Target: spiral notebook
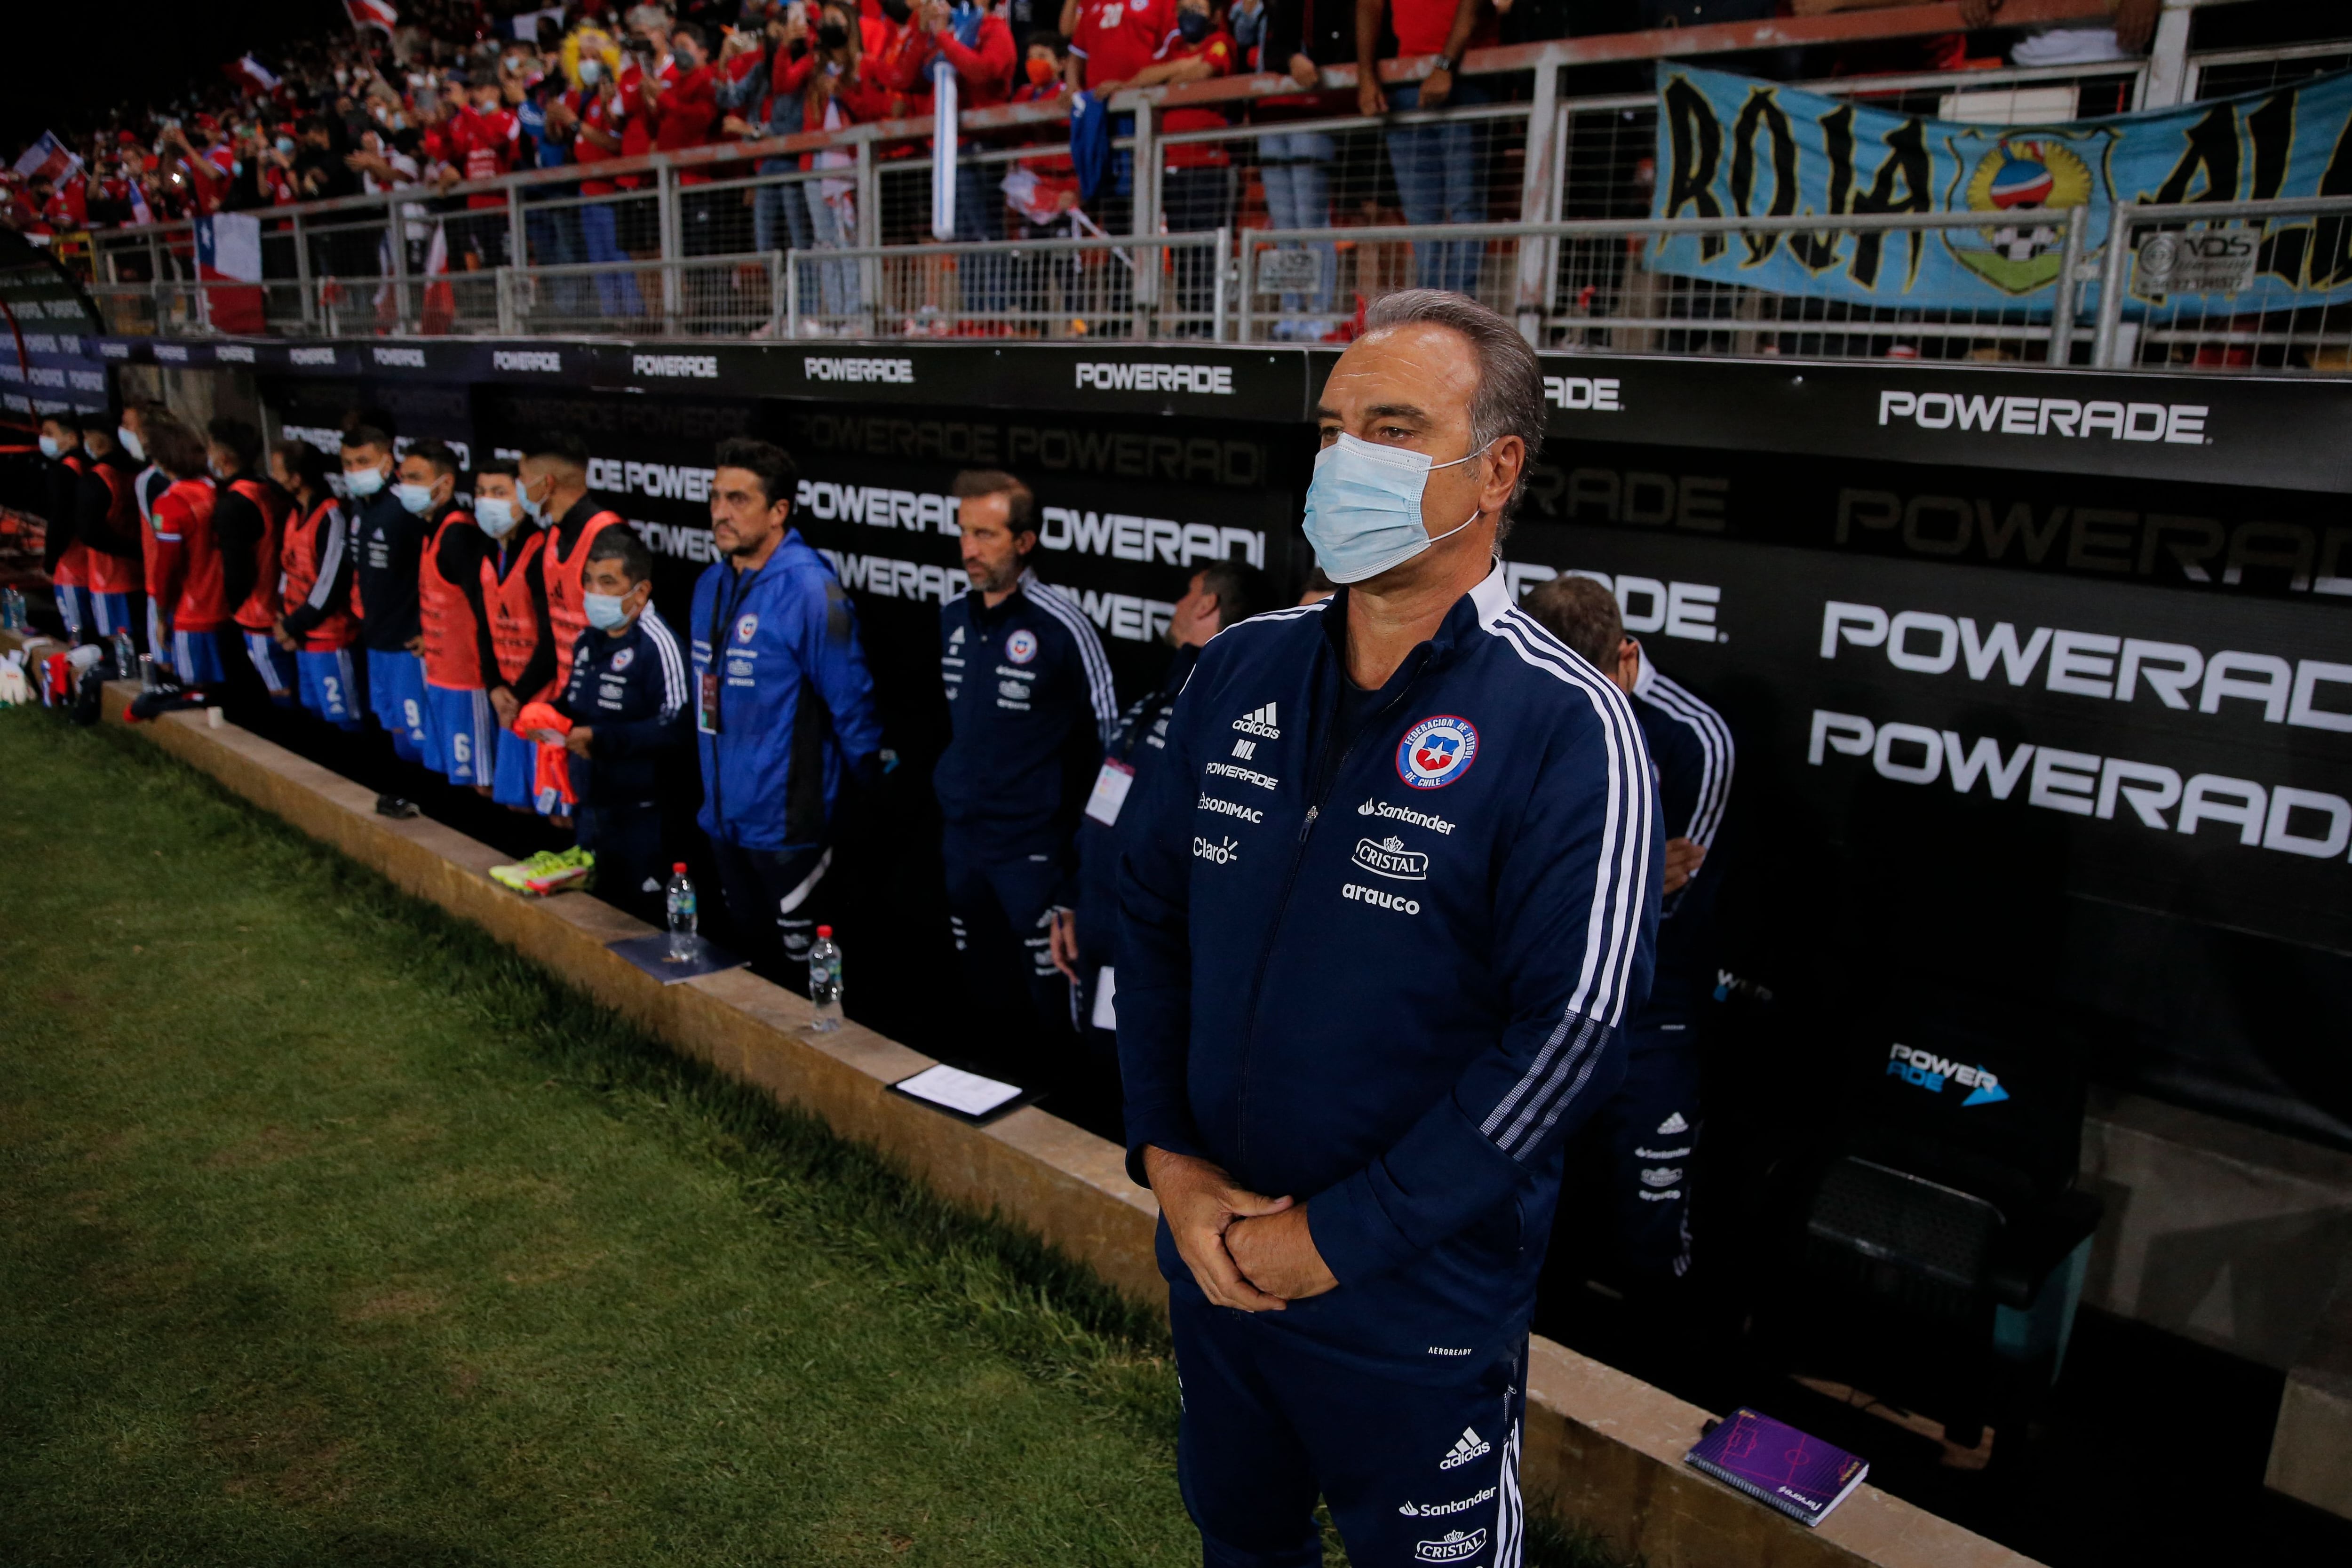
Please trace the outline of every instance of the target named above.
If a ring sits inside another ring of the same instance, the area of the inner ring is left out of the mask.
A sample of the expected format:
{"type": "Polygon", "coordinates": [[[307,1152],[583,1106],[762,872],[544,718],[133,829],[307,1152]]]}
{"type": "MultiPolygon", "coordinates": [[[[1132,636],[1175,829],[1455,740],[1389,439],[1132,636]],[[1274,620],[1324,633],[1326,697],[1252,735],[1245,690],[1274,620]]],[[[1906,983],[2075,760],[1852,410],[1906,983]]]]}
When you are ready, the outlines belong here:
{"type": "Polygon", "coordinates": [[[1756,1412],[1743,1407],[1714,1425],[1687,1454],[1685,1461],[1751,1497],[1810,1526],[1816,1526],[1864,1479],[1868,1469],[1867,1461],[1756,1412]]]}

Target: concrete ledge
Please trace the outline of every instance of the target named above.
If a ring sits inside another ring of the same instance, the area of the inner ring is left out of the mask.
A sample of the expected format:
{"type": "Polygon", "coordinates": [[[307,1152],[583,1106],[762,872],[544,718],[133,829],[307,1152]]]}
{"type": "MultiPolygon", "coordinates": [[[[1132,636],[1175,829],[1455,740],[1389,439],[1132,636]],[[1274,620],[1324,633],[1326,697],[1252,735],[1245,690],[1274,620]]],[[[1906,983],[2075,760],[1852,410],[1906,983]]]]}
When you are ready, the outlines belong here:
{"type": "MultiPolygon", "coordinates": [[[[978,1130],[887,1091],[887,1085],[929,1064],[929,1058],[853,1024],[824,1038],[799,1033],[810,1012],[803,998],[741,970],[666,986],[605,950],[605,942],[651,929],[584,894],[527,900],[488,879],[498,852],[425,818],[396,822],[375,816],[372,793],[245,731],[184,711],[137,728],[157,745],[316,838],[481,928],[676,1047],[824,1119],[837,1132],[881,1151],[950,1200],[1024,1228],[1139,1301],[1163,1307],[1166,1294],[1152,1255],[1156,1202],[1128,1181],[1118,1147],[1033,1107],[978,1130]]],[[[1699,1434],[1707,1413],[1540,1337],[1532,1345],[1523,1485],[1531,1500],[1606,1537],[1615,1550],[1661,1568],[1740,1563],[1760,1568],[2032,1568],[2030,1560],[1865,1485],[1816,1531],[1782,1518],[1681,1463],[1699,1434]]],[[[119,682],[107,693],[107,716],[119,721],[134,688],[119,682]]]]}

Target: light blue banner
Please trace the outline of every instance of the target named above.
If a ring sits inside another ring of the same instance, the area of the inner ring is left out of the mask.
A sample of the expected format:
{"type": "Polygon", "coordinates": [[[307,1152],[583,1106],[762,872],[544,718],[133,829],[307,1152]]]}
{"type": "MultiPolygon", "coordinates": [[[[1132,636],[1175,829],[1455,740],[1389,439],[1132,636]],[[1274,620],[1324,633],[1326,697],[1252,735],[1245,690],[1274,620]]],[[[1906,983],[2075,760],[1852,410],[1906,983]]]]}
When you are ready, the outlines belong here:
{"type": "MultiPolygon", "coordinates": [[[[1967,124],[1905,115],[1727,73],[1673,65],[1660,68],[1654,217],[1972,211],[1987,214],[1986,226],[1864,235],[1832,230],[1733,237],[1674,236],[1653,240],[1648,261],[1654,271],[1881,307],[2048,311],[2062,265],[2063,208],[2087,208],[2086,259],[2096,260],[2107,242],[2114,205],[2352,195],[2352,71],[2178,109],[2032,126],[1967,124]]],[[[2184,303],[2236,311],[2277,310],[2352,298],[2352,217],[2277,222],[2220,220],[2153,236],[2143,230],[2129,271],[2128,313],[2184,303]]]]}

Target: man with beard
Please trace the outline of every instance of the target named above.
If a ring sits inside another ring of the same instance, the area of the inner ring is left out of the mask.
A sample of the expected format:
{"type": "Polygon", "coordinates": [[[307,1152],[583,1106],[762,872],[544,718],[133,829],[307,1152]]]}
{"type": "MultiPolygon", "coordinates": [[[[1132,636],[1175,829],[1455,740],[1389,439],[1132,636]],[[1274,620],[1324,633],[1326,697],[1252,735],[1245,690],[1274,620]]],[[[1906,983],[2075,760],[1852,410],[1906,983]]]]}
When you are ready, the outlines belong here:
{"type": "Polygon", "coordinates": [[[1010,473],[969,470],[956,478],[961,557],[971,585],[941,611],[941,674],[953,734],[933,773],[944,826],[942,847],[951,929],[975,1019],[974,1037],[1002,1068],[1034,1077],[1055,1072],[1072,1026],[1068,986],[1055,965],[1050,944],[1055,909],[1075,903],[1074,836],[1105,750],[1114,742],[1118,712],[1109,665],[1091,621],[1074,599],[1041,582],[1028,563],[1037,545],[1034,494],[1010,473]]]}
{"type": "Polygon", "coordinates": [[[789,524],[798,470],[789,453],[767,442],[737,437],[719,444],[711,494],[714,541],[720,556],[697,583],[689,618],[697,737],[705,798],[698,821],[710,842],[727,909],[752,959],[776,977],[794,980],[826,910],[834,816],[846,779],[870,782],[880,775],[881,731],[851,602],[828,563],[789,524]]]}

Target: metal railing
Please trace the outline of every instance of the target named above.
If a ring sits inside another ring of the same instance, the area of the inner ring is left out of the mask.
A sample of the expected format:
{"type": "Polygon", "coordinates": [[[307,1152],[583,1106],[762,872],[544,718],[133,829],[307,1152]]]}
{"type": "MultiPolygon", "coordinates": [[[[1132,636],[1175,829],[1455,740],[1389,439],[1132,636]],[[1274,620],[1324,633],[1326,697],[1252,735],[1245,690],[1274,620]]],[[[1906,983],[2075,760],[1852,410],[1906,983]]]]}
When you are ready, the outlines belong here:
{"type": "MultiPolygon", "coordinates": [[[[1565,96],[1568,69],[1603,61],[1699,57],[1746,47],[1914,35],[1953,26],[1948,4],[1474,50],[1463,68],[1465,99],[1503,79],[1508,100],[1368,118],[1343,113],[1168,132],[1167,111],[1298,92],[1288,77],[1233,78],[1118,95],[1111,107],[1134,118],[1114,145],[1129,184],[1085,219],[1027,216],[999,188],[1060,158],[1060,144],[991,145],[991,135],[1058,133],[1066,102],[969,111],[957,164],[978,212],[946,246],[930,239],[929,121],[896,121],[594,164],[593,179],[631,187],[585,196],[579,165],[530,172],[427,195],[414,189],[262,211],[264,281],[226,286],[195,280],[187,224],[100,234],[93,290],[111,330],[316,335],[496,332],[684,337],[773,334],[1192,336],[1307,342],[1338,335],[1358,307],[1409,279],[1460,288],[1516,316],[1529,338],[1549,346],[1684,352],[2028,357],[2063,362],[2343,369],[2340,313],[2325,306],[2259,316],[2203,303],[2130,302],[2069,260],[2066,306],[1942,311],[1767,290],[1660,272],[1646,263],[1659,236],[1700,231],[1648,219],[1653,95],[1565,96]],[[2074,331],[2082,300],[2121,313],[2109,331],[2074,331]]],[[[2085,66],[1842,78],[1797,85],[1904,112],[2001,111],[1986,95],[2032,91],[2035,119],[2063,92],[2079,115],[2163,105],[2207,80],[2231,84],[2263,69],[2284,81],[2352,58],[2352,42],[2190,55],[2185,18],[2198,0],[2168,0],[2152,58],[2085,66]]],[[[1973,214],[1789,221],[1817,232],[1912,234],[1983,226],[1973,214]]],[[[2004,25],[2088,17],[2104,0],[2010,0],[2004,25]]],[[[2326,221],[2325,203],[2243,214],[2257,222],[2326,221]]],[[[1384,81],[1416,81],[1428,59],[1383,62],[1384,81]]],[[[1725,219],[1723,235],[1771,233],[1769,220],[1725,219]]],[[[2049,213],[2044,233],[2077,244],[2073,219],[2049,213]]],[[[1325,69],[1321,91],[1353,86],[1352,68],[1325,69]]],[[[2162,231],[2142,208],[2126,232],[2162,231]]]]}

